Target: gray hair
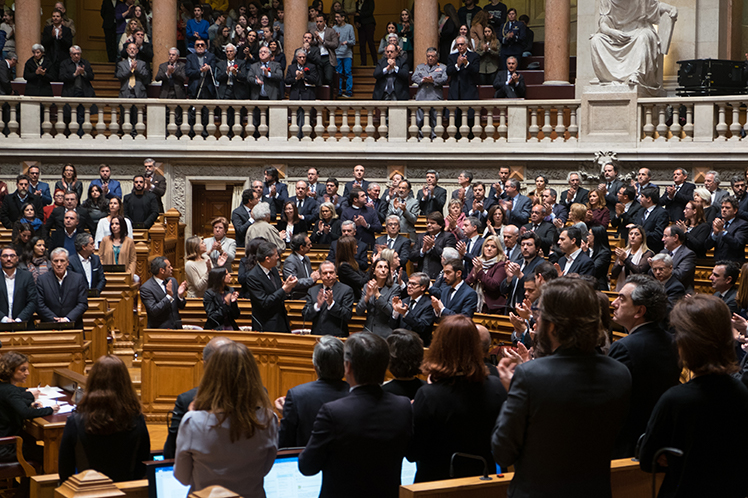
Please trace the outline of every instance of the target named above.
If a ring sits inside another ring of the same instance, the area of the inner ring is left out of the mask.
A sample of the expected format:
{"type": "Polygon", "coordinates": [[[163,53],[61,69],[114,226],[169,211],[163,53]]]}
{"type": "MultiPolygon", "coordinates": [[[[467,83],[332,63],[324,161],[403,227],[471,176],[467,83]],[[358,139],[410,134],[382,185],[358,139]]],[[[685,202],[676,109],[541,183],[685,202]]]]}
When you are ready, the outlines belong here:
{"type": "Polygon", "coordinates": [[[393,38],[397,39],[395,40],[399,39],[399,36],[395,33],[389,33],[387,37],[387,41],[388,41],[393,38]]]}
{"type": "Polygon", "coordinates": [[[54,259],[55,256],[59,254],[63,254],[67,260],[68,258],[69,260],[69,253],[66,249],[62,247],[58,247],[58,248],[53,249],[50,254],[50,259],[54,259]]]}
{"type": "Polygon", "coordinates": [[[38,50],[42,52],[43,55],[45,53],[45,49],[43,45],[39,44],[33,44],[31,48],[32,48],[32,51],[38,50]]]}
{"type": "Polygon", "coordinates": [[[224,52],[230,48],[233,48],[236,52],[236,46],[234,44],[230,43],[228,43],[224,48],[224,52]]]}
{"type": "Polygon", "coordinates": [[[381,190],[381,186],[379,184],[375,183],[371,182],[373,183],[370,183],[367,189],[367,190],[370,189],[377,187],[379,187],[381,190]]]}
{"type": "Polygon", "coordinates": [[[76,236],[74,243],[76,251],[79,253],[83,246],[89,244],[89,239],[93,240],[93,238],[90,234],[86,233],[81,233],[76,236]]]}
{"type": "Polygon", "coordinates": [[[510,184],[512,187],[519,191],[521,187],[521,184],[518,179],[511,178],[507,180],[506,183],[510,184]]]}
{"type": "Polygon", "coordinates": [[[396,215],[388,215],[385,221],[386,223],[390,221],[390,220],[394,220],[398,221],[399,224],[400,220],[400,217],[396,215]]]}
{"type": "Polygon", "coordinates": [[[341,228],[344,226],[354,226],[354,230],[355,228],[355,223],[351,220],[346,220],[341,223],[341,228]]]}
{"type": "Polygon", "coordinates": [[[667,315],[668,297],[662,284],[649,275],[639,274],[630,275],[626,280],[626,284],[633,284],[634,288],[631,293],[631,297],[632,301],[635,306],[645,306],[646,310],[644,318],[647,321],[659,322],[667,315]]]}
{"type": "Polygon", "coordinates": [[[711,194],[708,189],[707,189],[703,187],[699,187],[694,190],[694,193],[699,196],[702,200],[702,201],[707,203],[708,205],[711,201],[711,194]]]}
{"type": "Polygon", "coordinates": [[[656,254],[652,259],[652,262],[659,261],[660,261],[664,262],[666,266],[672,267],[673,266],[673,262],[672,257],[668,254],[662,253],[658,253],[660,254],[656,254]]]}
{"type": "Polygon", "coordinates": [[[363,385],[372,384],[382,384],[390,361],[390,354],[387,342],[382,338],[370,332],[363,331],[352,335],[346,340],[344,347],[344,360],[349,362],[351,371],[357,384],[363,385]]]}
{"type": "Polygon", "coordinates": [[[680,168],[675,168],[674,171],[681,171],[683,175],[687,178],[689,175],[689,174],[688,170],[682,167],[678,167],[680,168]]]}
{"type": "Polygon", "coordinates": [[[445,247],[442,252],[442,258],[446,261],[454,260],[456,259],[460,259],[460,256],[458,250],[454,248],[450,247],[445,247]]]}
{"type": "Polygon", "coordinates": [[[18,60],[18,57],[16,53],[11,51],[7,53],[6,59],[9,60],[18,60]]]}
{"type": "MultiPolygon", "coordinates": [[[[426,50],[426,52],[427,54],[432,53],[438,54],[438,52],[437,48],[433,47],[428,47],[426,50]]],[[[427,172],[428,174],[428,171],[427,172]]]]}
{"type": "Polygon", "coordinates": [[[299,53],[302,53],[304,55],[308,55],[307,51],[303,48],[297,48],[294,52],[294,58],[296,58],[297,57],[299,53]]]}
{"type": "Polygon", "coordinates": [[[320,204],[318,213],[320,213],[322,208],[324,207],[330,210],[332,214],[332,218],[334,219],[338,217],[334,204],[331,202],[327,201],[320,204]]]}
{"type": "Polygon", "coordinates": [[[423,272],[416,272],[412,274],[409,276],[418,278],[420,286],[424,286],[428,288],[430,284],[430,279],[429,275],[423,272]]]}
{"type": "Polygon", "coordinates": [[[145,158],[143,162],[145,166],[145,164],[155,164],[155,160],[151,158],[145,158]]]}
{"type": "Polygon", "coordinates": [[[576,171],[572,171],[567,174],[567,182],[569,182],[571,178],[571,175],[577,175],[580,179],[581,181],[581,175],[576,171]]]}
{"type": "Polygon", "coordinates": [[[481,228],[481,223],[479,219],[474,216],[470,216],[464,219],[464,221],[468,222],[474,227],[478,230],[481,228]]]}
{"type": "Polygon", "coordinates": [[[251,214],[253,219],[258,220],[267,220],[271,217],[271,212],[269,204],[264,202],[260,202],[251,210],[251,214]]]}
{"type": "Polygon", "coordinates": [[[169,50],[169,52],[174,51],[176,51],[178,58],[181,54],[178,48],[176,47],[171,47],[169,50]]]}
{"type": "Polygon", "coordinates": [[[340,380],[344,375],[344,346],[342,341],[335,336],[325,335],[320,338],[314,348],[312,361],[319,379],[330,380],[340,380]]]}
{"type": "Polygon", "coordinates": [[[705,175],[705,177],[708,175],[713,175],[713,180],[715,184],[719,185],[720,183],[720,177],[718,172],[713,170],[709,170],[705,175]]]}
{"type": "Polygon", "coordinates": [[[80,51],[82,54],[82,50],[79,45],[74,45],[70,47],[69,52],[70,53],[71,53],[75,50],[80,51]]]}

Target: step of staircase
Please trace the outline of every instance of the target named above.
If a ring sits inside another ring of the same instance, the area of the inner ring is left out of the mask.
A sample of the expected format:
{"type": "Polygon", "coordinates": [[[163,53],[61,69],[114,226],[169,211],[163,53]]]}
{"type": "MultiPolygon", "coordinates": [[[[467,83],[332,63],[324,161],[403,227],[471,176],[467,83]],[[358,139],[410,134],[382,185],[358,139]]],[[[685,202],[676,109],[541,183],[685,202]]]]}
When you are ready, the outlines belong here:
{"type": "Polygon", "coordinates": [[[96,93],[97,97],[118,97],[121,84],[120,83],[115,76],[115,64],[107,62],[92,62],[91,66],[95,76],[92,85],[96,93]]]}

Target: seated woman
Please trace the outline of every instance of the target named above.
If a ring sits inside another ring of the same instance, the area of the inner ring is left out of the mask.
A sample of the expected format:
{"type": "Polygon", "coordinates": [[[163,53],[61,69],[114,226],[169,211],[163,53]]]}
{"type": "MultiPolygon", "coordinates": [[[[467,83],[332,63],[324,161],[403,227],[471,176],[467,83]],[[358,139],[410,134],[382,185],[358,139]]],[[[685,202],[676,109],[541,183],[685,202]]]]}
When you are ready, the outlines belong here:
{"type": "Polygon", "coordinates": [[[341,221],[338,217],[335,207],[331,202],[322,202],[319,207],[319,218],[312,230],[310,240],[315,244],[330,244],[341,236],[341,221]]]}
{"type": "Polygon", "coordinates": [[[254,237],[245,247],[245,257],[241,258],[238,273],[238,281],[241,287],[239,294],[239,298],[249,299],[249,272],[257,265],[256,256],[257,249],[262,244],[260,243],[268,241],[263,237],[254,237]]]}
{"type": "Polygon", "coordinates": [[[36,283],[39,276],[53,269],[47,252],[45,239],[38,237],[33,237],[30,242],[29,247],[20,257],[19,268],[25,269],[31,272],[36,283]]]}
{"type": "Polygon", "coordinates": [[[606,229],[608,228],[610,221],[610,212],[606,204],[604,195],[598,190],[591,190],[588,197],[587,212],[585,216],[585,221],[588,227],[601,226],[606,229]]]}
{"type": "MultiPolygon", "coordinates": [[[[22,217],[17,222],[28,226],[32,233],[32,236],[45,236],[43,221],[37,216],[36,210],[33,204],[28,202],[21,206],[22,217]]],[[[17,233],[14,226],[14,240],[17,233]]]]}
{"type": "Polygon", "coordinates": [[[642,226],[637,225],[629,230],[627,247],[623,249],[618,246],[615,250],[616,260],[610,272],[610,276],[617,279],[615,291],[619,291],[623,288],[627,276],[634,274],[644,274],[648,273],[650,268],[649,259],[654,256],[653,251],[648,249],[646,242],[646,233],[642,226]]]}
{"type": "MultiPolygon", "coordinates": [[[[498,413],[507,396],[506,391],[498,377],[488,375],[488,370],[483,359],[483,352],[478,331],[471,319],[463,315],[452,315],[443,318],[435,331],[433,340],[424,358],[422,373],[429,377],[429,383],[421,387],[416,394],[413,404],[413,434],[408,459],[417,463],[416,483],[450,478],[450,463],[453,453],[458,452],[481,456],[488,462],[493,462],[491,450],[491,437],[498,413]]],[[[456,459],[454,463],[454,477],[478,476],[483,474],[483,463],[472,459],[456,459]]]]}
{"type": "Polygon", "coordinates": [[[285,238],[283,239],[286,244],[290,244],[291,240],[293,236],[307,231],[307,224],[305,220],[300,218],[298,213],[298,209],[294,201],[287,201],[284,205],[280,220],[276,223],[277,230],[281,232],[285,231],[285,238]]]}
{"type": "Polygon", "coordinates": [[[242,344],[233,342],[218,347],[212,354],[200,383],[194,403],[194,410],[187,412],[182,420],[177,439],[174,475],[181,483],[191,486],[191,493],[212,485],[220,485],[244,497],[264,496],[263,479],[273,465],[278,450],[278,420],[262,382],[257,364],[251,352],[242,344]]]}
{"type": "MultiPolygon", "coordinates": [[[[23,455],[26,460],[33,461],[40,465],[43,461],[43,448],[37,445],[35,440],[23,432],[24,420],[51,415],[59,410],[59,406],[40,408],[35,399],[35,391],[38,395],[38,390],[29,390],[23,387],[29,374],[29,365],[28,358],[23,354],[9,350],[0,357],[0,437],[19,436],[23,438],[23,455]]],[[[9,445],[0,446],[0,462],[16,462],[15,446],[9,445]]]]}
{"type": "Polygon", "coordinates": [[[404,329],[395,329],[386,339],[389,346],[390,354],[389,370],[394,378],[382,385],[383,390],[394,394],[407,397],[413,400],[418,390],[426,383],[417,377],[421,372],[421,368],[424,352],[424,345],[422,340],[415,332],[404,329]]]}
{"type": "Polygon", "coordinates": [[[18,257],[20,258],[22,254],[28,250],[30,242],[34,235],[30,224],[18,222],[13,223],[13,241],[11,245],[15,250],[18,257]]]}
{"type": "Polygon", "coordinates": [[[126,271],[136,277],[137,266],[136,251],[133,239],[129,237],[127,225],[124,216],[115,216],[110,222],[110,228],[111,234],[102,239],[98,253],[102,264],[107,265],[125,265],[126,271]]]}
{"type": "Polygon", "coordinates": [[[697,258],[706,258],[707,247],[707,243],[712,231],[712,224],[706,222],[703,209],[701,203],[694,200],[687,203],[684,212],[684,220],[680,220],[676,221],[676,226],[683,230],[686,234],[685,245],[695,253],[697,258]]]}
{"type": "Polygon", "coordinates": [[[64,202],[64,196],[65,192],[61,189],[55,189],[53,196],[53,203],[47,206],[44,206],[43,209],[44,222],[46,222],[53,210],[57,207],[63,206],[64,202]]]}
{"type": "Polygon", "coordinates": [[[587,241],[587,245],[591,253],[589,254],[594,264],[594,276],[597,280],[597,290],[604,291],[609,291],[608,274],[612,255],[606,228],[599,225],[591,227],[588,233],[587,241]]]}
{"type": "Polygon", "coordinates": [[[397,293],[398,289],[394,287],[389,262],[384,259],[378,259],[369,272],[370,280],[366,283],[364,295],[358,300],[356,308],[356,315],[361,316],[366,315],[366,321],[365,328],[374,333],[384,338],[388,337],[392,331],[389,323],[393,312],[392,299],[397,293]]]}
{"type": "Polygon", "coordinates": [[[101,188],[97,185],[91,184],[88,190],[88,197],[82,205],[88,212],[89,216],[96,225],[99,221],[100,220],[109,214],[110,210],[109,211],[108,201],[104,195],[101,188]]]}
{"type": "Polygon", "coordinates": [[[213,268],[209,273],[207,288],[203,297],[204,306],[207,316],[207,320],[204,326],[205,329],[222,330],[239,330],[235,320],[239,317],[240,311],[238,307],[237,300],[239,293],[233,290],[229,285],[231,281],[231,275],[226,268],[213,268]]]}
{"type": "Polygon", "coordinates": [[[505,250],[503,233],[506,222],[505,211],[499,204],[495,204],[489,209],[486,223],[486,227],[482,236],[484,239],[490,235],[497,236],[500,242],[502,250],[505,250]]]}
{"type": "Polygon", "coordinates": [[[187,298],[202,298],[207,287],[208,281],[208,275],[212,267],[210,260],[206,253],[207,249],[203,240],[199,236],[194,236],[187,239],[185,243],[185,275],[187,283],[187,298]]]}
{"type": "Polygon", "coordinates": [[[351,236],[345,236],[338,239],[336,249],[336,266],[339,281],[351,287],[354,295],[354,301],[358,302],[361,297],[362,290],[369,280],[364,272],[361,271],[355,257],[357,250],[357,242],[355,238],[351,236]]]}
{"type": "MultiPolygon", "coordinates": [[[[98,223],[95,238],[94,236],[96,247],[98,248],[102,239],[111,234],[110,224],[113,217],[120,216],[124,216],[124,212],[121,199],[113,196],[108,202],[109,214],[105,217],[101,218],[98,223]]],[[[124,217],[127,227],[127,234],[134,234],[131,222],[128,218],[124,217]]]]}
{"type": "Polygon", "coordinates": [[[457,241],[464,239],[464,234],[462,226],[467,214],[463,210],[463,202],[458,199],[451,199],[448,204],[448,215],[444,218],[445,226],[444,231],[451,231],[457,241]]]}
{"type": "Polygon", "coordinates": [[[146,468],[143,462],[150,460],[150,439],[142,409],[125,364],[118,356],[108,355],[97,359],[88,375],[85,392],[75,411],[67,420],[60,445],[59,468],[60,483],[73,475],[89,469],[101,472],[115,482],[121,482],[145,478],[146,468]]]}
{"type": "Polygon", "coordinates": [[[738,369],[729,310],[722,300],[714,296],[697,294],[677,302],[670,316],[670,324],[674,330],[674,338],[682,364],[694,375],[689,382],[672,387],[662,395],[653,410],[642,441],[639,458],[641,469],[651,473],[657,470],[667,472],[658,493],[660,497],[681,496],[743,497],[748,487],[748,475],[742,473],[748,463],[748,432],[734,429],[744,424],[748,410],[748,392],[743,384],[732,376],[738,369]],[[662,447],[672,447],[683,451],[682,457],[668,454],[658,461],[656,470],[652,465],[655,453],[662,447]]]}
{"type": "Polygon", "coordinates": [[[507,278],[505,269],[506,257],[496,236],[489,236],[483,243],[481,256],[473,259],[473,269],[464,281],[474,288],[478,296],[478,303],[477,312],[493,314],[503,314],[506,306],[506,297],[500,291],[500,284],[507,278]]]}

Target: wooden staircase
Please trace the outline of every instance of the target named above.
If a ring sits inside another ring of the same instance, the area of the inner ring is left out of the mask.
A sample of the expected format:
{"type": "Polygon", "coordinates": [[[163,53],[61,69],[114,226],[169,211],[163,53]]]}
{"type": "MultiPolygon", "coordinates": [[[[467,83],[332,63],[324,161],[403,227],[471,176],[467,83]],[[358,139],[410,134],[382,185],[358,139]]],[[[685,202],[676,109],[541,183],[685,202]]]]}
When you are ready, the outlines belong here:
{"type": "Polygon", "coordinates": [[[117,97],[120,89],[120,83],[115,76],[115,64],[107,62],[91,62],[91,66],[94,73],[95,78],[92,84],[97,97],[117,97]]]}

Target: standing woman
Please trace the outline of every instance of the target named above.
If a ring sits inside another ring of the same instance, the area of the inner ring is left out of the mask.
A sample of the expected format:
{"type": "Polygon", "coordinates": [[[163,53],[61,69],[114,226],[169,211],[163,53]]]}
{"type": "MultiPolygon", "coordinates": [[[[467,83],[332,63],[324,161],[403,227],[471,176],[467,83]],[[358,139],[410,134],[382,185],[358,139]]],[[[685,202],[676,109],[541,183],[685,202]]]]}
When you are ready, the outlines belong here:
{"type": "Polygon", "coordinates": [[[483,10],[479,10],[476,14],[473,15],[470,25],[469,36],[476,50],[484,43],[484,29],[488,24],[488,16],[487,12],[483,10]]]}
{"type": "Polygon", "coordinates": [[[385,259],[379,259],[369,272],[370,280],[366,283],[364,295],[359,299],[356,308],[356,315],[361,316],[366,315],[366,321],[365,328],[377,335],[386,339],[392,332],[389,322],[393,312],[392,299],[400,289],[394,286],[389,262],[385,259]]]}
{"type": "MultiPolygon", "coordinates": [[[[35,234],[28,223],[15,222],[13,225],[13,240],[11,244],[17,255],[23,254],[26,250],[30,249],[30,241],[35,234]]],[[[44,236],[40,232],[38,236],[44,236]]]]}
{"type": "Polygon", "coordinates": [[[284,205],[281,217],[276,226],[279,232],[283,232],[285,230],[286,235],[284,241],[289,245],[294,236],[307,231],[307,222],[299,217],[297,205],[294,201],[287,201],[284,205]]]}
{"type": "MultiPolygon", "coordinates": [[[[105,237],[111,234],[111,229],[110,225],[112,219],[118,216],[124,217],[124,213],[121,200],[116,197],[112,197],[108,202],[109,214],[105,217],[101,218],[98,223],[95,238],[95,242],[97,249],[99,246],[101,241],[105,237]]],[[[124,218],[127,228],[126,234],[132,234],[133,232],[131,221],[126,217],[124,218]]]]}
{"type": "Polygon", "coordinates": [[[314,244],[330,244],[342,236],[341,227],[341,220],[339,220],[335,207],[331,202],[323,202],[319,207],[319,218],[314,229],[311,234],[310,239],[314,244]]]}
{"type": "Polygon", "coordinates": [[[103,194],[101,187],[92,183],[88,190],[88,198],[84,201],[82,205],[87,211],[93,222],[96,224],[103,218],[109,214],[109,210],[108,201],[103,194]]]}
{"type": "Polygon", "coordinates": [[[606,227],[595,225],[590,228],[588,232],[587,242],[589,254],[588,254],[593,261],[594,265],[594,275],[597,280],[597,290],[604,291],[609,291],[608,274],[612,255],[606,227]]]}
{"type": "Polygon", "coordinates": [[[606,229],[608,228],[610,220],[610,212],[606,204],[605,198],[601,191],[597,190],[591,190],[588,197],[587,212],[585,217],[585,221],[588,227],[601,226],[606,229]]]}
{"type": "MultiPolygon", "coordinates": [[[[548,188],[548,181],[546,176],[542,175],[538,175],[534,181],[535,185],[535,189],[527,194],[530,199],[535,203],[538,202],[542,203],[542,194],[544,190],[548,188]]],[[[482,68],[482,62],[481,65],[482,68]]]]}
{"type": "Polygon", "coordinates": [[[689,382],[672,387],[662,395],[654,408],[642,441],[639,460],[642,470],[653,473],[652,461],[656,452],[663,447],[679,448],[684,454],[679,457],[666,453],[665,477],[659,491],[659,497],[694,496],[744,497],[748,488],[748,474],[743,472],[748,464],[748,432],[734,429],[743,425],[748,415],[748,390],[744,384],[731,376],[738,371],[729,309],[723,301],[714,296],[696,294],[677,303],[670,315],[670,324],[674,331],[674,338],[683,366],[692,372],[693,377],[689,382]]]}
{"type": "Polygon", "coordinates": [[[721,215],[720,210],[717,206],[711,205],[711,198],[712,194],[705,187],[701,187],[694,190],[694,202],[698,203],[702,208],[705,221],[711,227],[713,220],[721,215]]]}
{"type": "Polygon", "coordinates": [[[357,242],[355,238],[351,236],[343,236],[338,239],[336,246],[336,267],[339,281],[351,287],[354,295],[354,301],[360,301],[362,290],[369,280],[364,272],[359,269],[359,266],[355,258],[357,251],[357,242]]]}
{"type": "Polygon", "coordinates": [[[29,244],[30,248],[22,254],[21,262],[18,267],[31,272],[35,282],[36,282],[39,276],[52,269],[52,265],[47,253],[45,240],[40,237],[34,237],[29,244]]]}
{"type": "MultiPolygon", "coordinates": [[[[491,452],[491,436],[498,414],[508,394],[497,376],[488,376],[488,370],[483,360],[483,352],[477,328],[470,318],[463,315],[451,315],[443,318],[435,331],[433,340],[425,356],[421,371],[430,381],[417,391],[413,404],[413,437],[407,458],[417,464],[416,482],[425,482],[450,478],[450,461],[453,453],[458,452],[481,456],[488,462],[494,462],[491,452]]],[[[483,462],[463,458],[454,460],[454,477],[478,476],[483,474],[483,462]]]]}
{"type": "Polygon", "coordinates": [[[637,225],[629,230],[627,247],[623,249],[619,247],[615,249],[616,260],[610,273],[611,278],[617,278],[616,287],[615,291],[620,291],[623,287],[628,276],[634,274],[645,274],[649,272],[650,266],[648,259],[654,256],[653,251],[649,250],[646,244],[646,233],[642,226],[637,225]]]}
{"type": "Polygon", "coordinates": [[[212,269],[209,273],[207,288],[203,297],[205,312],[206,310],[207,320],[204,326],[205,329],[222,330],[239,330],[235,320],[239,317],[240,311],[238,307],[237,300],[240,294],[232,289],[229,285],[231,281],[231,275],[226,268],[221,267],[212,269]]]}
{"type": "Polygon", "coordinates": [[[505,250],[503,233],[506,223],[505,210],[498,204],[494,204],[489,210],[485,228],[483,235],[484,239],[490,235],[498,236],[502,250],[505,250]]]}
{"type": "Polygon", "coordinates": [[[452,233],[457,241],[464,239],[463,224],[467,214],[463,210],[463,201],[456,199],[450,199],[448,206],[448,214],[445,218],[445,231],[453,232],[452,233]]]}
{"type": "Polygon", "coordinates": [[[505,269],[506,257],[497,236],[489,236],[483,243],[481,256],[473,259],[473,268],[465,281],[469,285],[474,288],[478,296],[478,302],[477,311],[482,313],[495,314],[503,314],[506,306],[506,297],[500,291],[500,284],[507,278],[505,269]]]}
{"type": "Polygon", "coordinates": [[[458,33],[458,29],[460,24],[458,13],[452,4],[449,3],[444,6],[444,13],[441,17],[438,25],[439,31],[439,62],[446,65],[450,52],[452,43],[458,33]]]}
{"type": "Polygon", "coordinates": [[[64,200],[64,191],[60,189],[55,189],[53,196],[53,203],[47,206],[43,207],[44,218],[44,222],[46,222],[50,215],[53,210],[57,207],[63,206],[64,200]]]}
{"type": "Polygon", "coordinates": [[[403,298],[407,296],[408,275],[405,267],[401,266],[401,261],[398,252],[392,249],[386,248],[381,251],[380,259],[386,260],[390,265],[393,282],[393,286],[395,289],[395,294],[403,298]]]}
{"type": "Polygon", "coordinates": [[[208,281],[208,275],[212,267],[210,259],[206,253],[207,249],[203,240],[198,236],[193,236],[188,238],[185,244],[185,275],[188,286],[187,293],[187,298],[202,298],[207,287],[208,281]]]}
{"type": "Polygon", "coordinates": [[[684,220],[680,220],[676,221],[676,226],[682,229],[686,235],[685,245],[695,253],[697,258],[706,258],[707,246],[707,242],[712,230],[712,224],[706,222],[703,208],[700,202],[694,201],[689,201],[684,210],[684,220]]]}
{"type": "Polygon", "coordinates": [[[407,56],[408,66],[410,68],[414,68],[413,61],[414,61],[413,56],[414,40],[413,39],[414,33],[413,29],[414,25],[414,21],[411,12],[407,9],[402,9],[400,16],[400,23],[397,24],[397,34],[399,35],[399,39],[401,43],[401,48],[407,56]]]}
{"type": "Polygon", "coordinates": [[[115,482],[121,482],[145,478],[146,469],[144,461],[150,460],[150,440],[141,406],[131,381],[127,367],[118,356],[108,355],[97,359],[88,376],[85,392],[75,411],[67,420],[60,445],[59,458],[59,475],[62,483],[75,474],[90,469],[103,473],[115,482]]]}
{"type": "Polygon", "coordinates": [[[23,204],[21,208],[22,217],[18,220],[20,224],[27,226],[32,232],[34,236],[44,236],[44,226],[42,220],[37,217],[36,209],[32,203],[28,202],[23,204]]]}
{"type": "Polygon", "coordinates": [[[194,401],[194,410],[187,412],[182,420],[177,438],[174,474],[181,483],[191,486],[191,493],[212,485],[220,485],[244,497],[264,497],[263,480],[273,465],[278,447],[278,420],[263,385],[255,359],[250,351],[242,344],[233,342],[221,346],[211,355],[194,401]]]}
{"type": "Polygon", "coordinates": [[[77,178],[77,172],[75,166],[68,162],[63,168],[62,173],[62,178],[56,182],[54,190],[59,189],[66,193],[73,192],[77,194],[79,204],[82,197],[83,189],[83,185],[77,178]]]}
{"type": "MultiPolygon", "coordinates": [[[[482,85],[492,85],[499,68],[499,63],[500,45],[493,29],[490,25],[486,25],[483,29],[483,40],[480,44],[476,46],[476,51],[480,57],[480,76],[482,85]]],[[[542,197],[536,197],[539,199],[542,197]]]]}
{"type": "MultiPolygon", "coordinates": [[[[35,400],[35,394],[21,386],[25,383],[29,373],[29,366],[28,359],[25,355],[10,350],[0,357],[0,437],[20,436],[24,439],[23,446],[23,454],[25,459],[43,463],[43,448],[37,445],[35,440],[26,435],[23,431],[24,420],[51,415],[58,410],[59,406],[39,408],[35,400]]],[[[15,446],[11,445],[0,446],[0,462],[16,462],[15,446]]]]}
{"type": "Polygon", "coordinates": [[[115,216],[110,223],[111,234],[102,239],[98,254],[103,265],[125,265],[127,272],[135,276],[137,269],[137,263],[136,252],[133,239],[129,235],[128,228],[123,216],[115,216]]]}
{"type": "Polygon", "coordinates": [[[366,50],[368,46],[374,66],[378,62],[375,42],[374,39],[374,34],[376,26],[376,21],[374,15],[375,4],[374,0],[357,0],[356,5],[356,12],[354,16],[354,23],[358,31],[358,38],[360,45],[361,65],[367,66],[367,55],[366,50]]]}

